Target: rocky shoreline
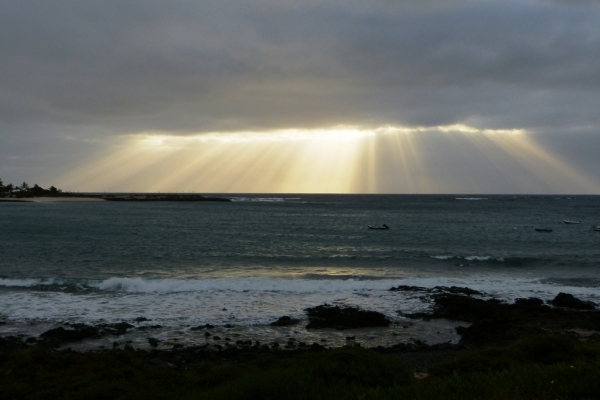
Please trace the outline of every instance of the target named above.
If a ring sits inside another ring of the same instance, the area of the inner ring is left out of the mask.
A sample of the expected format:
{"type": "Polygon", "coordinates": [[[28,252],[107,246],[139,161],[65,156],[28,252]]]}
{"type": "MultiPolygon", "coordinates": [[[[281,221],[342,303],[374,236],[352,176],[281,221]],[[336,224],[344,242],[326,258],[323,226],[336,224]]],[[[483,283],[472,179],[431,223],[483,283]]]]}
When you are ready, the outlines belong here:
{"type": "MultiPolygon", "coordinates": [[[[441,362],[453,360],[470,350],[492,346],[503,346],[519,340],[545,334],[566,334],[581,340],[600,341],[600,313],[594,303],[581,301],[569,294],[561,293],[548,303],[536,298],[518,299],[513,303],[504,302],[469,288],[446,287],[424,288],[408,286],[399,286],[389,290],[417,292],[432,299],[433,307],[427,312],[400,315],[407,319],[428,321],[438,319],[465,322],[464,326],[455,327],[461,339],[458,343],[427,344],[417,339],[410,343],[399,343],[389,346],[370,347],[375,351],[401,360],[413,371],[426,371],[432,366],[441,362]]],[[[188,328],[206,339],[204,343],[187,346],[177,343],[172,344],[172,348],[158,348],[162,341],[153,336],[153,330],[160,329],[161,325],[149,325],[137,327],[127,322],[112,324],[68,324],[48,330],[36,337],[11,336],[0,338],[0,352],[8,352],[34,346],[73,351],[67,346],[84,340],[123,335],[129,330],[142,330],[147,332],[148,345],[146,349],[134,348],[130,341],[112,342],[112,347],[133,352],[140,358],[153,365],[185,370],[196,368],[206,362],[217,363],[243,362],[257,359],[290,357],[297,353],[326,351],[330,348],[327,341],[308,343],[291,336],[282,341],[261,342],[257,340],[218,336],[213,325],[209,324],[188,328]]],[[[376,326],[384,328],[392,324],[383,314],[354,307],[343,307],[324,304],[319,306],[306,309],[309,322],[306,329],[327,328],[346,331],[346,346],[362,346],[353,333],[353,329],[376,326]]],[[[301,321],[284,315],[270,325],[275,326],[295,326],[301,321]]],[[[138,318],[135,322],[146,322],[145,318],[138,318]]]]}

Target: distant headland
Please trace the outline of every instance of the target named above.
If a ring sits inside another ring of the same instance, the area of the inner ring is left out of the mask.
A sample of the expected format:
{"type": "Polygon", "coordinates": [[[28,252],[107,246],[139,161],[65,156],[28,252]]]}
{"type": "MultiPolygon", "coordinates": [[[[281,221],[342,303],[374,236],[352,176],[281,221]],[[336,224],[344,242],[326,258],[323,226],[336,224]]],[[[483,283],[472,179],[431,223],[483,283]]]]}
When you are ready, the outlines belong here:
{"type": "Polygon", "coordinates": [[[230,199],[221,197],[209,197],[196,194],[168,193],[121,193],[117,194],[87,193],[80,193],[66,192],[53,186],[47,189],[45,189],[36,184],[32,186],[25,182],[20,185],[8,184],[6,186],[0,178],[0,201],[13,201],[20,202],[43,201],[134,201],[138,202],[159,201],[197,202],[204,201],[230,202],[230,199]]]}

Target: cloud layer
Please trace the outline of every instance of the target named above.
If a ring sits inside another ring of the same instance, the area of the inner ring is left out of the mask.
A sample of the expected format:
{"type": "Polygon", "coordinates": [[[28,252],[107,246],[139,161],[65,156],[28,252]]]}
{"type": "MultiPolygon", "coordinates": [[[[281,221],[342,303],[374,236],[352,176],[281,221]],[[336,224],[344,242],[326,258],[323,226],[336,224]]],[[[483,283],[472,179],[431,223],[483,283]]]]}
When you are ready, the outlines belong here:
{"type": "MultiPolygon", "coordinates": [[[[7,161],[6,156],[31,156],[51,149],[70,148],[70,153],[110,144],[107,138],[141,132],[181,135],[215,132],[315,128],[343,125],[375,128],[388,125],[413,127],[464,124],[483,129],[522,129],[547,135],[549,145],[560,148],[560,142],[574,136],[595,140],[600,131],[600,7],[594,1],[524,0],[432,0],[426,1],[290,0],[124,1],[24,1],[0,0],[0,151],[2,171],[17,170],[17,161],[7,161]]],[[[589,163],[579,167],[591,171],[589,163]]]]}

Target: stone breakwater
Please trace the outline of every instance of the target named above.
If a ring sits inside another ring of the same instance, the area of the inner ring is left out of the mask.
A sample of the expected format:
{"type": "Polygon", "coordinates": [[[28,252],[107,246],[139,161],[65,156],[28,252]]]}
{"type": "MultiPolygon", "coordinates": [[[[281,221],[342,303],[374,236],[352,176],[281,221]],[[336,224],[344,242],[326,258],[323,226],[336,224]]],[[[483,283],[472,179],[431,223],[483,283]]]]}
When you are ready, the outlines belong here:
{"type": "Polygon", "coordinates": [[[107,195],[100,197],[107,201],[123,201],[146,202],[168,201],[185,202],[214,201],[219,202],[231,202],[231,200],[227,198],[217,197],[208,197],[200,195],[190,194],[170,194],[158,195],[154,194],[140,195],[107,195]]]}

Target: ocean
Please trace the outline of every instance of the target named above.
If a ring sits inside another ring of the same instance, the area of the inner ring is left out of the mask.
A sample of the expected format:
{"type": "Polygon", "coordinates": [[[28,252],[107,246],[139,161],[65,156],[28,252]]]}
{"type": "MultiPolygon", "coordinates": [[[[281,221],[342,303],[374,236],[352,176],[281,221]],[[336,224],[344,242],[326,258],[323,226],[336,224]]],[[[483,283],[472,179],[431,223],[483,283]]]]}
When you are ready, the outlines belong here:
{"type": "Polygon", "coordinates": [[[201,331],[190,328],[210,323],[211,334],[268,341],[292,337],[310,342],[321,341],[333,345],[343,344],[348,331],[306,330],[305,308],[323,304],[350,305],[381,312],[395,322],[390,329],[365,329],[352,332],[364,345],[386,345],[420,339],[433,343],[458,341],[452,321],[412,321],[402,315],[431,308],[431,299],[422,293],[389,291],[397,285],[470,287],[506,301],[532,296],[550,300],[560,292],[570,293],[581,299],[600,302],[600,232],[591,231],[591,226],[600,224],[600,196],[357,195],[224,195],[233,202],[72,202],[0,203],[0,336],[16,335],[35,336],[49,329],[71,323],[94,324],[128,322],[137,327],[122,337],[111,337],[71,345],[77,350],[111,345],[112,341],[130,341],[137,347],[148,346],[147,337],[157,337],[163,346],[209,341],[201,331]],[[302,320],[299,326],[273,327],[268,324],[285,315],[302,320]],[[368,226],[389,225],[389,230],[370,230],[368,226]],[[534,228],[551,228],[552,232],[538,232],[534,228]],[[582,221],[578,224],[564,224],[563,220],[582,221]]]}

